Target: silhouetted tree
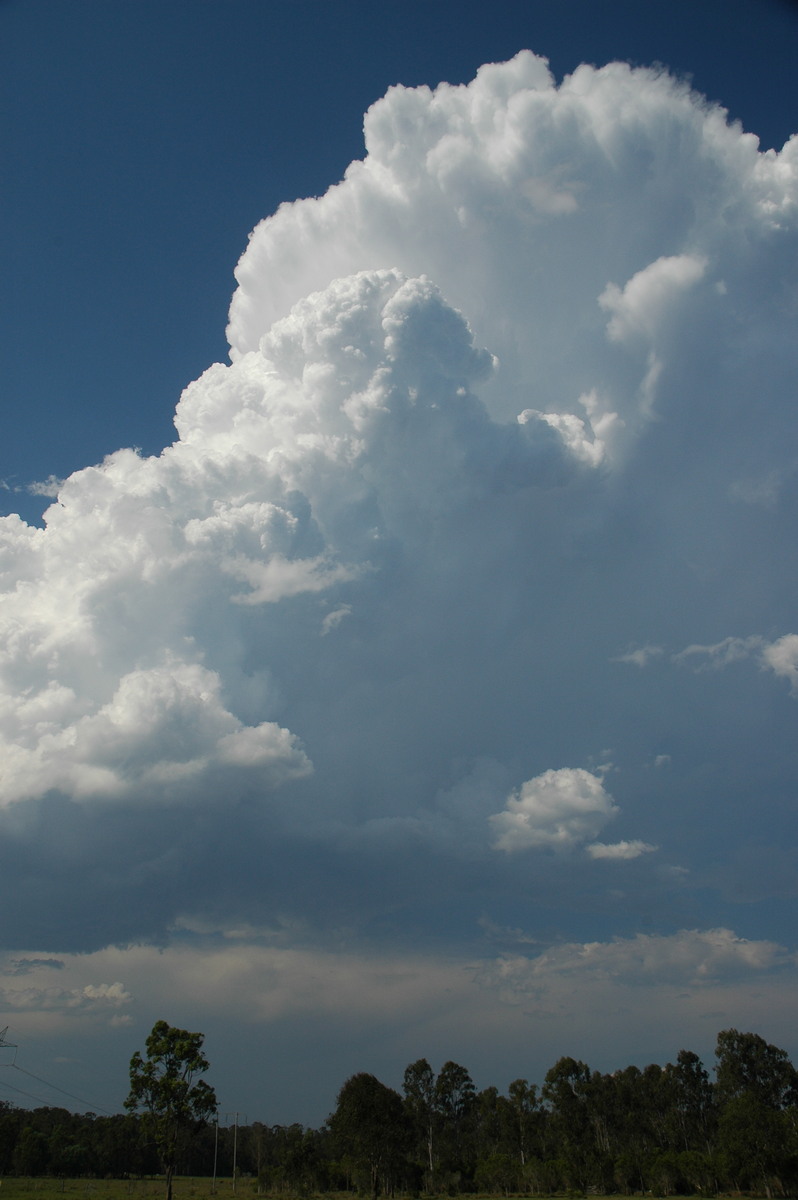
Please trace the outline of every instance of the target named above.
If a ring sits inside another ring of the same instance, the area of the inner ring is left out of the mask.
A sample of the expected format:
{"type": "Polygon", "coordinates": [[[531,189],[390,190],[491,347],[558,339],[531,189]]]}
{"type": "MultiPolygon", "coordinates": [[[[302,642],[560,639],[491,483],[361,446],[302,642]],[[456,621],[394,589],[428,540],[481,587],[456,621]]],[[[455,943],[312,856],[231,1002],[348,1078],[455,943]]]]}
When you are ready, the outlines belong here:
{"type": "Polygon", "coordinates": [[[217,1104],[214,1090],[203,1080],[194,1078],[208,1070],[209,1064],[202,1051],[204,1035],[169,1026],[165,1021],[157,1021],[146,1042],[146,1061],[137,1050],[130,1062],[130,1093],[124,1105],[131,1111],[143,1110],[144,1127],[153,1137],[166,1178],[166,1200],[172,1200],[172,1185],[181,1137],[209,1119],[215,1113],[217,1104]]]}
{"type": "Polygon", "coordinates": [[[408,1126],[402,1100],[398,1093],[384,1085],[371,1074],[359,1073],[347,1080],[339,1092],[336,1109],[328,1120],[328,1126],[335,1142],[351,1162],[361,1179],[367,1179],[372,1200],[378,1195],[381,1185],[384,1190],[393,1190],[394,1182],[403,1165],[408,1142],[408,1126]]]}
{"type": "Polygon", "coordinates": [[[435,1075],[428,1061],[424,1057],[409,1065],[404,1072],[403,1089],[405,1097],[405,1108],[419,1153],[418,1157],[419,1163],[423,1163],[430,1176],[435,1168],[434,1151],[436,1116],[436,1102],[435,1075]]]}

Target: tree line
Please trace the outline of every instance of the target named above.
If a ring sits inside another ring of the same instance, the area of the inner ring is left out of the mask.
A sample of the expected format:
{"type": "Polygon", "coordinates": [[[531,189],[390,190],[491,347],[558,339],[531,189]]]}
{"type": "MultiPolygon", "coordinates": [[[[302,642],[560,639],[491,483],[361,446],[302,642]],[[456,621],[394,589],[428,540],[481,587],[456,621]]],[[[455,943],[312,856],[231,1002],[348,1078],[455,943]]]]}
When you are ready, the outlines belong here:
{"type": "Polygon", "coordinates": [[[287,1195],[349,1191],[369,1195],[614,1193],[709,1194],[731,1191],[781,1197],[798,1193],[798,1075],[786,1052],[755,1034],[729,1029],[718,1034],[713,1079],[697,1055],[684,1049],[672,1064],[627,1067],[605,1075],[570,1057],[559,1058],[539,1086],[519,1077],[503,1094],[494,1086],[477,1091],[467,1068],[449,1060],[436,1072],[425,1058],[407,1066],[400,1093],[364,1071],[353,1075],[341,1086],[333,1112],[320,1128],[256,1123],[236,1128],[215,1125],[213,1090],[193,1078],[208,1068],[201,1051],[202,1037],[158,1023],[148,1041],[148,1059],[133,1055],[127,1114],[105,1117],[46,1107],[30,1111],[0,1103],[0,1174],[123,1177],[167,1174],[169,1192],[172,1175],[247,1175],[258,1192],[287,1195]]]}

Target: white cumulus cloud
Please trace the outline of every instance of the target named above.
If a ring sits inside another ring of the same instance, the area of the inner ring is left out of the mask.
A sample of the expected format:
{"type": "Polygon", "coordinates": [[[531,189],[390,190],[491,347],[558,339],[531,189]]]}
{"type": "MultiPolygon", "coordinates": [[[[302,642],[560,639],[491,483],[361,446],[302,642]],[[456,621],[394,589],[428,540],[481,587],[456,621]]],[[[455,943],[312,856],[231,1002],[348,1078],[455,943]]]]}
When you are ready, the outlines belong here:
{"type": "Polygon", "coordinates": [[[558,770],[549,770],[523,784],[520,789],[509,797],[504,811],[489,818],[496,832],[495,847],[507,851],[543,847],[566,849],[595,837],[599,830],[620,811],[598,777],[581,768],[563,768],[558,770]]]}
{"type": "MultiPolygon", "coordinates": [[[[0,525],[0,897],[21,914],[18,944],[76,951],[161,937],[187,912],[238,929],[279,924],[300,939],[426,937],[470,945],[482,917],[521,927],[511,910],[529,893],[571,913],[575,862],[586,909],[607,914],[606,942],[633,923],[638,890],[668,930],[673,888],[722,886],[732,847],[750,844],[752,795],[772,807],[755,825],[779,846],[792,836],[783,798],[793,788],[785,688],[763,723],[761,693],[773,680],[763,671],[718,672],[668,670],[665,647],[688,647],[676,659],[698,667],[751,660],[796,684],[793,623],[796,586],[795,254],[798,247],[798,141],[762,155],[755,138],[663,70],[583,66],[558,83],[543,59],[526,50],[507,63],[485,65],[469,85],[391,89],[365,116],[365,153],[324,196],[287,203],[257,226],[239,263],[229,325],[231,362],[212,364],[177,400],[174,443],[150,458],[125,448],[61,481],[41,529],[9,516],[0,525]],[[623,862],[630,896],[598,894],[612,860],[623,862]],[[647,871],[639,861],[657,844],[685,873],[647,871]],[[551,763],[599,763],[613,746],[612,796],[601,773],[551,763]],[[624,841],[598,840],[621,809],[632,831],[624,841]],[[768,481],[767,503],[740,504],[757,481],[768,481]],[[579,850],[578,857],[516,851],[579,850]]],[[[754,884],[780,903],[790,875],[757,869],[754,884]]]]}

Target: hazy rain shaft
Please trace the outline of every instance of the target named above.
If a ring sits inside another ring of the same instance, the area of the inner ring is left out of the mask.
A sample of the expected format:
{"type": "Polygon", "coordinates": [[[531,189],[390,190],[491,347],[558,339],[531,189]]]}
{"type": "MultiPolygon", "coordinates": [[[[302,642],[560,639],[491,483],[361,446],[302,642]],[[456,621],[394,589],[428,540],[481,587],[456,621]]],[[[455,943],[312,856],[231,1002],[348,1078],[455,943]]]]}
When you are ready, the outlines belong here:
{"type": "MultiPolygon", "coordinates": [[[[425,981],[392,992],[405,1020],[430,1022],[445,994],[464,1031],[504,1005],[567,1015],[576,977],[596,1000],[605,1038],[623,1037],[622,988],[650,988],[650,1012],[670,1005],[675,975],[692,1021],[733,994],[754,1020],[776,991],[795,995],[788,898],[795,872],[798,139],[762,154],[755,138],[663,70],[581,67],[557,86],[542,57],[483,67],[469,86],[393,87],[365,116],[366,156],[321,198],[286,203],[252,232],[229,313],[230,364],[214,364],[182,393],[174,418],[179,438],[156,458],[127,449],[70,476],[39,528],[3,517],[0,733],[6,898],[26,896],[14,936],[20,949],[85,953],[94,993],[73,992],[118,1012],[145,993],[145,946],[126,956],[105,947],[227,933],[209,965],[209,991],[233,979],[254,998],[242,1020],[277,1020],[288,1011],[368,1021],[387,1004],[384,979],[423,979],[424,954],[444,955],[425,981]],[[333,981],[321,1000],[307,982],[322,960],[333,981]]],[[[189,981],[183,946],[171,965],[189,981]]]]}

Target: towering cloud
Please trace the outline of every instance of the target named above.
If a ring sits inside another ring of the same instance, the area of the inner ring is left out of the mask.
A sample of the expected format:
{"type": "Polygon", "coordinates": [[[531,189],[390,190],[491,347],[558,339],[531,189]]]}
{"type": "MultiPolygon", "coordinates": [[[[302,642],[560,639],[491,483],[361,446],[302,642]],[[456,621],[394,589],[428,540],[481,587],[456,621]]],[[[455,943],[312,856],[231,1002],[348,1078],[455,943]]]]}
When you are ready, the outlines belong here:
{"type": "MultiPolygon", "coordinates": [[[[257,227],[239,264],[230,317],[231,364],[213,364],[176,405],[177,441],[153,459],[125,449],[65,480],[40,530],[11,517],[2,522],[1,752],[4,890],[27,889],[15,943],[29,950],[85,950],[136,938],[160,938],[180,919],[202,928],[267,927],[304,944],[335,928],[359,945],[438,939],[458,953],[510,918],[515,930],[568,938],[562,950],[512,964],[513,987],[571,970],[583,912],[604,914],[598,964],[676,959],[698,978],[702,959],[744,971],[749,960],[726,889],[755,832],[765,845],[785,840],[796,668],[796,279],[798,141],[762,155],[755,138],[663,71],[581,67],[557,87],[544,60],[524,51],[509,63],[483,67],[469,87],[394,88],[366,114],[366,157],[322,197],[287,204],[257,227]],[[698,671],[710,651],[734,644],[723,671],[698,671]],[[658,929],[634,941],[641,902],[658,929]]],[[[750,862],[750,896],[768,901],[746,911],[744,933],[768,948],[785,939],[781,875],[750,862]]],[[[83,990],[87,1004],[128,993],[83,990]]]]}

